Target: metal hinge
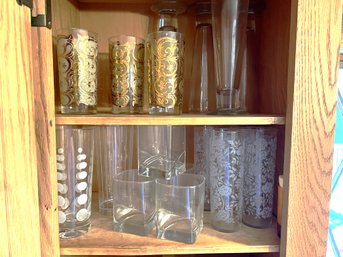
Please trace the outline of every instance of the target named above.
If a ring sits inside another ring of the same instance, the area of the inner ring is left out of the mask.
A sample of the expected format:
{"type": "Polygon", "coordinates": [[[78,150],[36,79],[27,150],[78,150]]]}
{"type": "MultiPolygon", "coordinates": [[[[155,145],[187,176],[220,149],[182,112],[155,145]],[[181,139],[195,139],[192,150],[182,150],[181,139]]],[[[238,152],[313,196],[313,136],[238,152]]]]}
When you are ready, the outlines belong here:
{"type": "Polygon", "coordinates": [[[36,16],[32,16],[33,2],[33,0],[16,0],[19,5],[24,5],[31,9],[31,26],[36,27],[46,27],[50,29],[51,29],[52,24],[51,19],[51,0],[45,0],[45,14],[40,14],[36,16]]]}

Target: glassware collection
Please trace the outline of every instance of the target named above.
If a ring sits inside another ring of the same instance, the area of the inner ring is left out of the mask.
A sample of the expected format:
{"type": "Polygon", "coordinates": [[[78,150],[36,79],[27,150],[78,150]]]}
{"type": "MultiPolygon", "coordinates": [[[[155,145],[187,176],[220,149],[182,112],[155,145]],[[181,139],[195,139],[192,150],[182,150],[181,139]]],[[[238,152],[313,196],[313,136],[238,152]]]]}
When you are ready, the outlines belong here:
{"type": "MultiPolygon", "coordinates": [[[[203,227],[204,210],[210,211],[211,224],[214,229],[223,232],[237,232],[243,224],[257,228],[267,228],[272,222],[273,197],[276,155],[277,129],[272,127],[254,126],[194,126],[194,165],[187,163],[186,126],[160,125],[130,126],[114,125],[110,126],[57,126],[57,168],[60,238],[67,239],[86,234],[91,226],[92,170],[96,170],[98,183],[99,213],[112,216],[114,231],[145,236],[155,233],[157,238],[194,244],[203,227]]],[[[113,114],[125,114],[178,115],[182,113],[183,103],[185,38],[178,30],[177,15],[185,11],[185,6],[172,0],[162,0],[151,8],[159,17],[154,32],[147,35],[146,39],[125,35],[114,36],[108,39],[113,114]]],[[[247,79],[247,25],[249,0],[214,0],[197,2],[188,9],[196,18],[195,42],[191,78],[191,89],[188,106],[188,113],[213,114],[234,114],[246,112],[247,79]]],[[[81,29],[72,29],[57,36],[58,72],[62,114],[93,114],[97,112],[97,34],[81,29]]]]}

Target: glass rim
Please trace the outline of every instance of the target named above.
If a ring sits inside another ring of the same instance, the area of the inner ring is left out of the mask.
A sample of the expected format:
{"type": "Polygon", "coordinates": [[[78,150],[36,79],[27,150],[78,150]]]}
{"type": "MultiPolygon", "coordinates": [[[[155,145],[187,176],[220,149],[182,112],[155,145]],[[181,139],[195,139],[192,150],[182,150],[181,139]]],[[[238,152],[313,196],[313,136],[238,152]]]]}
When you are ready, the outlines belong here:
{"type": "Polygon", "coordinates": [[[156,185],[158,184],[164,186],[162,187],[167,187],[169,188],[174,187],[172,188],[189,189],[198,188],[205,184],[205,182],[206,178],[204,176],[197,174],[188,174],[182,173],[184,174],[179,174],[179,175],[169,180],[160,178],[155,179],[156,183],[156,185]],[[174,179],[180,178],[184,177],[193,177],[193,179],[194,181],[194,178],[198,178],[201,180],[200,183],[199,183],[195,185],[185,186],[170,184],[165,183],[174,179]]]}
{"type": "Polygon", "coordinates": [[[108,43],[113,43],[114,41],[114,39],[119,38],[117,39],[125,38],[129,39],[128,42],[133,42],[137,44],[142,43],[144,44],[145,43],[145,39],[137,36],[122,34],[116,34],[118,35],[113,35],[108,38],[108,43]],[[139,41],[141,42],[136,42],[139,41]]]}
{"type": "Polygon", "coordinates": [[[88,35],[93,36],[96,38],[94,39],[98,39],[98,33],[94,31],[82,28],[74,27],[70,27],[72,28],[61,28],[56,30],[55,36],[57,37],[62,36],[66,36],[68,31],[69,35],[73,30],[77,30],[85,32],[87,32],[88,35]]]}
{"type": "Polygon", "coordinates": [[[153,183],[155,182],[155,178],[139,175],[138,171],[140,170],[136,169],[127,169],[129,170],[124,170],[118,173],[113,176],[113,181],[129,183],[140,184],[148,184],[153,183]],[[123,178],[121,178],[119,177],[125,174],[130,172],[131,174],[134,172],[135,172],[134,174],[138,176],[136,177],[141,177],[147,179],[146,181],[142,181],[130,180],[123,178]]]}
{"type": "Polygon", "coordinates": [[[178,39],[182,41],[184,41],[185,35],[184,37],[184,33],[180,32],[168,31],[158,31],[150,33],[147,36],[147,42],[150,39],[156,38],[159,35],[165,35],[162,37],[172,37],[178,39]]]}

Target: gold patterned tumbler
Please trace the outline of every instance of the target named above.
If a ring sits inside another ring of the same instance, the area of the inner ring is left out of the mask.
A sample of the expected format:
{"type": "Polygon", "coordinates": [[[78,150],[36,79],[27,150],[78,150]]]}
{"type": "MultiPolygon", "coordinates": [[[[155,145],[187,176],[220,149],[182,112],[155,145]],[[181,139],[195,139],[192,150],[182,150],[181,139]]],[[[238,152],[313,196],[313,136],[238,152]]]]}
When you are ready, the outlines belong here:
{"type": "Polygon", "coordinates": [[[61,113],[89,114],[96,113],[97,99],[97,58],[98,50],[97,35],[86,30],[74,28],[69,30],[65,30],[58,33],[57,38],[57,47],[58,63],[59,81],[61,104],[61,113]]]}
{"type": "Polygon", "coordinates": [[[147,112],[147,101],[143,91],[144,87],[144,40],[142,39],[131,36],[120,35],[109,38],[109,53],[111,77],[112,97],[112,113],[142,113],[147,112]]]}
{"type": "Polygon", "coordinates": [[[184,68],[184,35],[178,32],[166,31],[159,31],[148,35],[146,45],[146,63],[145,67],[146,71],[146,82],[149,92],[149,114],[181,114],[182,110],[183,100],[184,68]]]}

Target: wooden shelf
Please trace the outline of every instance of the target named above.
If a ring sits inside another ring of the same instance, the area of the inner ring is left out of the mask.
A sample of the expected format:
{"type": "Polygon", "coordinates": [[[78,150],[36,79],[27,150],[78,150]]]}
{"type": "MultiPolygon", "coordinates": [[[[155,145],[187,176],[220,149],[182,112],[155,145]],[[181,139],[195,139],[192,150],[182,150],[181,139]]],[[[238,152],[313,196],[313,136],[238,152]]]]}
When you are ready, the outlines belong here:
{"type": "Polygon", "coordinates": [[[59,125],[167,125],[165,124],[172,125],[285,125],[285,117],[281,116],[265,115],[233,115],[229,116],[219,115],[195,115],[185,114],[177,116],[138,115],[116,115],[105,113],[101,113],[94,115],[68,115],[56,114],[56,124],[59,125]]]}
{"type": "Polygon", "coordinates": [[[223,253],[236,253],[279,252],[280,241],[276,231],[276,220],[271,227],[264,229],[256,229],[243,225],[241,231],[234,233],[225,233],[219,232],[211,228],[209,211],[204,213],[204,227],[199,236],[195,244],[187,244],[166,240],[157,239],[152,236],[146,237],[138,236],[129,234],[119,233],[112,230],[112,217],[103,215],[98,212],[98,197],[97,193],[93,193],[92,214],[91,220],[92,226],[89,232],[81,237],[65,240],[60,240],[60,245],[61,255],[152,255],[175,254],[177,248],[177,254],[223,253]]]}

